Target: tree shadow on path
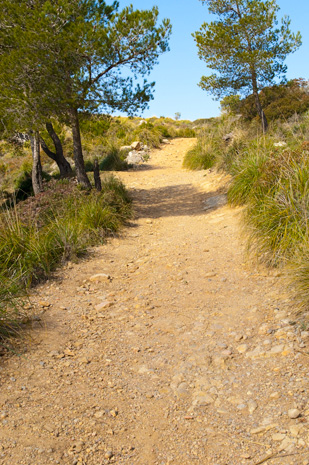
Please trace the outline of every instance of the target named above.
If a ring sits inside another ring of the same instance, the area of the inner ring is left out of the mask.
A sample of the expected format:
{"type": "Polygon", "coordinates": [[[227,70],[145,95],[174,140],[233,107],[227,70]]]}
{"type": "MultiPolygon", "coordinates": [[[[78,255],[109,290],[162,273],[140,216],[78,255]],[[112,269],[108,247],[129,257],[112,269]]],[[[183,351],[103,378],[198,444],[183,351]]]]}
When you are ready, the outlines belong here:
{"type": "Polygon", "coordinates": [[[138,218],[153,218],[183,216],[192,216],[206,214],[223,206],[226,204],[226,197],[222,188],[211,192],[206,192],[200,191],[191,185],[185,184],[181,184],[149,189],[138,189],[134,190],[133,197],[138,218]]]}

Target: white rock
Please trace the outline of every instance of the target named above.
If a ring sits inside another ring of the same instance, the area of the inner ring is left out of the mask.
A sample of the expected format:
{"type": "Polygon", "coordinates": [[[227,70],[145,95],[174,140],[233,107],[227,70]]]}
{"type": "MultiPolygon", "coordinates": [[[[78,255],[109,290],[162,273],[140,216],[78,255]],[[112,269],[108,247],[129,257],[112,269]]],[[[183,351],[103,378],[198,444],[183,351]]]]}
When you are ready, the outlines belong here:
{"type": "Polygon", "coordinates": [[[301,414],[299,410],[297,409],[290,409],[289,411],[288,409],[288,414],[289,418],[294,419],[298,418],[300,415],[301,414]]]}
{"type": "Polygon", "coordinates": [[[111,278],[110,275],[104,273],[101,273],[94,275],[89,278],[89,281],[94,282],[105,282],[110,281],[111,278]]]}
{"type": "Polygon", "coordinates": [[[251,399],[248,402],[248,410],[251,415],[258,407],[258,403],[251,399]]]}
{"type": "Polygon", "coordinates": [[[275,441],[283,441],[286,437],[286,435],[285,434],[277,433],[272,435],[272,440],[275,441]]]}
{"type": "Polygon", "coordinates": [[[132,149],[137,151],[141,149],[142,147],[141,142],[137,141],[134,141],[131,145],[132,149]]]}
{"type": "Polygon", "coordinates": [[[144,162],[143,154],[138,152],[134,150],[134,151],[129,152],[128,156],[126,157],[126,161],[128,164],[137,165],[138,165],[144,162]]]}
{"type": "Polygon", "coordinates": [[[284,147],[288,144],[286,142],[282,141],[278,142],[273,144],[275,145],[273,146],[278,147],[284,147]]]}
{"type": "Polygon", "coordinates": [[[239,353],[245,353],[248,349],[248,345],[246,344],[241,344],[243,345],[239,345],[236,349],[239,353]]]}

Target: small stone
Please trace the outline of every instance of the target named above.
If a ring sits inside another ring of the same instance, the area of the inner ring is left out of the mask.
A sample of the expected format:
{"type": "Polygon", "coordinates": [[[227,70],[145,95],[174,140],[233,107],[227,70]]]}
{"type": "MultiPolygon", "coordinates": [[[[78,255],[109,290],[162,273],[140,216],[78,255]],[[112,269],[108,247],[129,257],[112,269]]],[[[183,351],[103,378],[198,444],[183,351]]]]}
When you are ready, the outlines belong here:
{"type": "Polygon", "coordinates": [[[107,308],[111,307],[113,304],[113,303],[108,301],[104,301],[99,304],[95,306],[95,310],[98,311],[100,311],[107,308]]]}
{"type": "Polygon", "coordinates": [[[299,424],[295,425],[290,426],[290,432],[292,436],[293,437],[295,438],[299,436],[301,432],[304,428],[304,426],[299,424]]]}
{"type": "Polygon", "coordinates": [[[282,353],[284,350],[284,346],[282,343],[281,345],[277,345],[271,348],[270,352],[269,353],[269,354],[273,354],[276,355],[282,353]]]}
{"type": "Polygon", "coordinates": [[[279,452],[284,451],[288,452],[292,452],[295,446],[294,441],[291,439],[286,437],[282,442],[278,448],[279,452]]]}
{"type": "Polygon", "coordinates": [[[63,351],[65,352],[63,353],[67,356],[71,356],[70,357],[75,355],[76,354],[72,351],[68,349],[67,349],[63,351]]]}
{"type": "Polygon", "coordinates": [[[275,441],[279,441],[279,442],[283,441],[286,437],[286,435],[285,434],[277,433],[272,435],[272,440],[275,441]]]}
{"type": "Polygon", "coordinates": [[[48,302],[46,301],[40,301],[39,304],[41,306],[44,308],[48,308],[52,305],[48,302]]]}
{"type": "Polygon", "coordinates": [[[228,347],[226,343],[219,342],[218,341],[217,346],[223,349],[227,349],[228,347]]]}
{"type": "Polygon", "coordinates": [[[288,409],[288,414],[289,418],[294,419],[298,418],[300,415],[301,414],[299,410],[297,409],[290,409],[289,411],[288,409]]]}
{"type": "Polygon", "coordinates": [[[111,279],[110,275],[103,273],[98,274],[94,275],[89,278],[89,281],[94,282],[109,282],[111,279]]]}
{"type": "Polygon", "coordinates": [[[258,403],[251,399],[248,402],[248,410],[251,415],[258,407],[258,403]]]}
{"type": "Polygon", "coordinates": [[[214,402],[214,399],[207,393],[203,391],[199,391],[194,394],[194,399],[192,403],[193,406],[205,406],[210,404],[214,402]]]}
{"type": "Polygon", "coordinates": [[[105,458],[108,459],[114,458],[113,457],[114,455],[112,451],[107,451],[105,454],[105,458]]]}
{"type": "Polygon", "coordinates": [[[243,410],[248,406],[245,404],[239,404],[238,406],[237,404],[237,409],[239,410],[243,410]]]}
{"type": "Polygon", "coordinates": [[[240,345],[235,349],[240,353],[245,353],[248,349],[248,345],[246,344],[242,344],[240,345]]]}
{"type": "Polygon", "coordinates": [[[221,352],[223,356],[228,356],[228,357],[232,355],[232,353],[233,353],[231,349],[226,349],[221,352]]]}
{"type": "Polygon", "coordinates": [[[217,276],[217,274],[213,272],[208,272],[210,273],[206,273],[204,276],[205,278],[209,278],[217,276]]]}

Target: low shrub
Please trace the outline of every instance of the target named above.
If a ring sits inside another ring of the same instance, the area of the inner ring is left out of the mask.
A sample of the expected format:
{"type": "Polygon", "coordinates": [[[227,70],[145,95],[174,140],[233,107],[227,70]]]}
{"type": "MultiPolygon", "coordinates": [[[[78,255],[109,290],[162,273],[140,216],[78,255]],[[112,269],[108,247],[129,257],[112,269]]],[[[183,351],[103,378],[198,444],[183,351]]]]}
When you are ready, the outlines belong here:
{"type": "Polygon", "coordinates": [[[198,170],[207,169],[213,167],[216,161],[216,155],[211,151],[211,147],[208,151],[208,148],[201,145],[201,144],[197,143],[194,148],[187,152],[183,161],[183,167],[187,169],[194,170],[198,170]]]}
{"type": "Polygon", "coordinates": [[[128,169],[128,164],[122,157],[120,150],[115,147],[112,147],[104,159],[100,161],[99,166],[101,171],[124,171],[128,169]]]}
{"type": "Polygon", "coordinates": [[[100,243],[108,234],[115,233],[131,215],[131,200],[123,184],[113,176],[106,176],[102,181],[103,192],[93,191],[89,192],[80,190],[71,183],[58,183],[54,181],[52,186],[38,198],[32,198],[28,200],[2,212],[0,218],[0,328],[8,325],[10,310],[13,306],[14,301],[20,294],[21,289],[25,289],[43,279],[47,278],[58,265],[66,260],[73,260],[85,253],[88,246],[100,243]]]}
{"type": "Polygon", "coordinates": [[[269,264],[277,266],[291,260],[302,246],[308,234],[309,188],[309,159],[297,152],[293,153],[286,152],[277,158],[271,157],[266,166],[266,177],[263,172],[255,194],[251,197],[246,210],[245,216],[246,222],[250,229],[250,243],[253,250],[257,251],[260,257],[269,264]],[[267,188],[263,191],[260,186],[264,184],[267,188]]]}

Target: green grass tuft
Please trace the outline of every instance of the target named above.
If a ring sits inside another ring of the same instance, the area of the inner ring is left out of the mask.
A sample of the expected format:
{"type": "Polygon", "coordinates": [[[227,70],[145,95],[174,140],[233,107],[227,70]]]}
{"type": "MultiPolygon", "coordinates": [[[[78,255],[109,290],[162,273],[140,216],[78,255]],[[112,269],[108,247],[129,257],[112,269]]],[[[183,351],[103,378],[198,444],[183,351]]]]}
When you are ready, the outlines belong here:
{"type": "Polygon", "coordinates": [[[102,242],[107,235],[117,232],[121,226],[132,215],[131,200],[123,184],[113,176],[106,176],[102,183],[103,189],[100,193],[96,191],[86,192],[66,184],[54,182],[49,192],[42,194],[39,200],[32,198],[0,213],[0,338],[2,329],[7,328],[12,320],[12,310],[19,297],[29,286],[49,277],[51,273],[60,264],[67,260],[73,260],[85,253],[88,247],[102,242]]]}
{"type": "Polygon", "coordinates": [[[190,170],[199,170],[208,169],[214,166],[216,162],[216,155],[210,149],[208,152],[208,147],[203,147],[201,143],[197,143],[195,147],[187,152],[184,158],[183,163],[183,167],[190,170]]]}

